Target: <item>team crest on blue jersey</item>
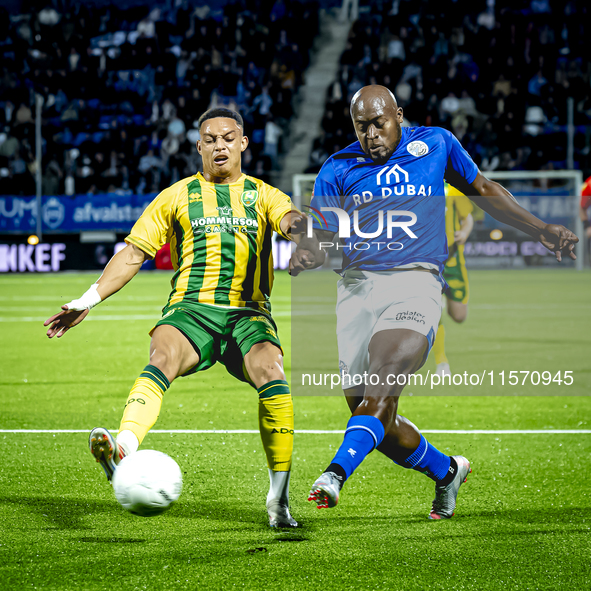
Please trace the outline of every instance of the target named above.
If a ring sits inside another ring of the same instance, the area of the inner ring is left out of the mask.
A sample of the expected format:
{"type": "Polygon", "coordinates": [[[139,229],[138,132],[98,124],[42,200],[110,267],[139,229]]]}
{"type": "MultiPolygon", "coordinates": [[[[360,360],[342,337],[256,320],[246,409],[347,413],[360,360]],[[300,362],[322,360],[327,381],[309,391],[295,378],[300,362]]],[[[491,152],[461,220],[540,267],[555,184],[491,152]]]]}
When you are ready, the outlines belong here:
{"type": "Polygon", "coordinates": [[[241,200],[243,204],[248,207],[254,205],[258,198],[258,191],[254,190],[250,190],[248,191],[244,191],[241,196],[241,200]]]}
{"type": "Polygon", "coordinates": [[[413,141],[408,144],[407,149],[410,154],[416,157],[425,156],[429,151],[429,147],[425,142],[421,141],[413,141]]]}

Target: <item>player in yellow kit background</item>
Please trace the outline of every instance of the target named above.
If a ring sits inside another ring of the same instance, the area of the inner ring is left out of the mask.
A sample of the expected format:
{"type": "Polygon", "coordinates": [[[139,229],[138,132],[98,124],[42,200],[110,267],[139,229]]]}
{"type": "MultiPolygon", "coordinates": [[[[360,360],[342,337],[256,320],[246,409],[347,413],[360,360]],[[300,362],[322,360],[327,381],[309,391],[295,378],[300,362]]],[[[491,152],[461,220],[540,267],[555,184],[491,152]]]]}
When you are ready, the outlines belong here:
{"type": "MultiPolygon", "coordinates": [[[[449,256],[444,267],[444,277],[449,286],[449,290],[445,293],[447,302],[447,313],[455,322],[462,323],[467,317],[469,294],[469,285],[464,253],[464,246],[473,228],[474,223],[472,214],[473,208],[472,202],[462,193],[450,185],[446,184],[446,232],[448,243],[449,256]]],[[[451,373],[449,363],[445,351],[445,327],[441,319],[433,346],[433,352],[436,365],[436,374],[445,375],[451,373]]]]}
{"type": "Polygon", "coordinates": [[[173,266],[172,290],[161,319],[152,330],[149,363],[141,373],[130,392],[116,440],[105,428],[92,429],[89,440],[90,449],[110,480],[120,460],[137,449],[158,417],[164,393],[176,378],[207,369],[219,361],[224,364],[230,374],[256,388],[259,395],[259,426],[269,468],[270,488],[266,503],[270,525],[274,527],[294,527],[298,524],[290,515],[288,498],[294,428],[292,399],[283,368],[283,353],[270,310],[269,298],[273,284],[272,231],[291,239],[291,229],[298,233],[305,228],[305,216],[292,209],[290,197],[278,190],[241,172],[241,154],[248,145],[241,115],[224,108],[207,111],[199,119],[201,137],[196,146],[203,159],[203,172],[182,180],[160,193],[146,209],[126,239],[127,246],[113,257],[96,283],[80,298],[62,306],[62,311],[45,321],[48,337],[60,337],[83,320],[93,307],[122,288],[137,274],[144,260],[152,258],[165,243],[170,243],[173,266]]]}

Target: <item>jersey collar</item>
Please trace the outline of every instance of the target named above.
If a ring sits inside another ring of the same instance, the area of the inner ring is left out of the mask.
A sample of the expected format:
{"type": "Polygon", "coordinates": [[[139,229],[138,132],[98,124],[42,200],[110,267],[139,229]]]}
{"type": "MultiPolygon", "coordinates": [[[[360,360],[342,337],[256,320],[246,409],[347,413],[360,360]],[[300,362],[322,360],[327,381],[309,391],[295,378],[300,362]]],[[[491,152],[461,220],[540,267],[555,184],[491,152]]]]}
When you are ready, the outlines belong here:
{"type": "Polygon", "coordinates": [[[390,158],[392,158],[400,155],[400,151],[403,150],[407,142],[408,136],[408,129],[410,128],[405,127],[401,127],[401,136],[400,141],[398,145],[392,154],[390,158]]]}
{"type": "Polygon", "coordinates": [[[201,171],[200,171],[195,175],[200,182],[202,182],[209,183],[214,185],[229,186],[238,184],[243,183],[246,177],[246,174],[242,172],[240,177],[235,181],[232,183],[214,183],[206,180],[203,175],[201,171]]]}

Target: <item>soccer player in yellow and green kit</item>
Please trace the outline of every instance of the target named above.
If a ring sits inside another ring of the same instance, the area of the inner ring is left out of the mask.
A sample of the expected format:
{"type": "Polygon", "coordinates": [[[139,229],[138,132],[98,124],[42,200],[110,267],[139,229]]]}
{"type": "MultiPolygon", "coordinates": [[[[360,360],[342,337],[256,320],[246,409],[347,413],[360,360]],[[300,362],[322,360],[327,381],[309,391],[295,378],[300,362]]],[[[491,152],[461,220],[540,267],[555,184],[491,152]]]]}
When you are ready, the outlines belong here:
{"type": "Polygon", "coordinates": [[[89,440],[90,449],[110,480],[120,460],[137,449],[158,417],[164,393],[177,377],[208,369],[219,360],[230,374],[256,388],[259,396],[259,427],[269,469],[270,486],[266,504],[271,527],[297,527],[297,522],[290,516],[288,498],[294,427],[292,399],[283,368],[283,354],[269,303],[273,280],[272,232],[276,231],[288,239],[305,228],[305,216],[293,209],[288,195],[241,172],[241,154],[248,145],[241,116],[232,110],[221,108],[207,111],[199,119],[200,139],[196,146],[203,159],[203,172],[182,180],[161,192],[145,210],[126,239],[127,246],[113,257],[96,283],[80,298],[62,306],[62,311],[45,321],[48,337],[60,337],[83,320],[92,307],[118,291],[134,277],[145,260],[152,258],[165,243],[170,243],[174,269],[171,293],[160,320],[152,330],[149,363],[143,370],[130,391],[116,440],[105,428],[92,429],[89,440]]]}
{"type": "MultiPolygon", "coordinates": [[[[446,183],[445,187],[446,197],[446,232],[449,252],[449,256],[445,264],[443,275],[450,288],[446,293],[448,315],[456,322],[461,323],[466,319],[469,295],[469,286],[464,254],[464,246],[473,228],[474,223],[472,214],[473,208],[472,202],[462,193],[450,185],[446,183]]],[[[441,320],[440,320],[433,348],[437,374],[444,375],[451,373],[449,364],[445,351],[445,328],[441,320]]]]}

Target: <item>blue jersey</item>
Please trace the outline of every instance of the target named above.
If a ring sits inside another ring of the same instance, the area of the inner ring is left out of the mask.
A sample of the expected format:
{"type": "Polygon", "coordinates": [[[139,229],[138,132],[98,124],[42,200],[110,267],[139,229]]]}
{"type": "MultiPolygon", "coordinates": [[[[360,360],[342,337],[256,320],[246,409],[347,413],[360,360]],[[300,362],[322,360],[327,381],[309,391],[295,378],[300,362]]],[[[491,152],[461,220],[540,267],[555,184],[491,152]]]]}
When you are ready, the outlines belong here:
{"type": "Polygon", "coordinates": [[[448,255],[445,221],[445,201],[444,178],[452,184],[458,184],[458,175],[464,182],[473,183],[478,173],[478,168],[456,138],[449,131],[436,127],[402,128],[401,141],[387,163],[376,164],[364,153],[358,141],[333,155],[325,162],[316,179],[310,209],[314,228],[338,233],[340,249],[343,253],[343,269],[354,268],[378,271],[421,263],[436,266],[441,272],[448,255]],[[330,212],[324,208],[337,208],[330,212]]]}

